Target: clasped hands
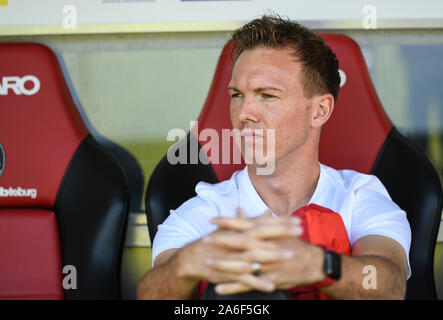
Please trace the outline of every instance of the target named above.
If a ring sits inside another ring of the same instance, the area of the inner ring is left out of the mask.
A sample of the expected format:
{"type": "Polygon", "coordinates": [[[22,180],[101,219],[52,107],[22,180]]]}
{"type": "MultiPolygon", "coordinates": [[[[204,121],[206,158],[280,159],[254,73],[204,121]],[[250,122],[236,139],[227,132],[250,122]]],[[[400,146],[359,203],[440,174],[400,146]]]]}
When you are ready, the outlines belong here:
{"type": "Polygon", "coordinates": [[[219,294],[233,294],[256,290],[271,292],[277,289],[285,289],[296,286],[314,283],[322,280],[323,275],[321,266],[323,262],[323,252],[321,248],[298,238],[303,234],[300,217],[273,217],[269,210],[255,218],[250,218],[238,207],[236,217],[221,217],[212,219],[211,222],[219,228],[212,233],[193,243],[188,250],[188,259],[193,260],[189,269],[194,279],[205,280],[216,284],[215,290],[219,294]]]}

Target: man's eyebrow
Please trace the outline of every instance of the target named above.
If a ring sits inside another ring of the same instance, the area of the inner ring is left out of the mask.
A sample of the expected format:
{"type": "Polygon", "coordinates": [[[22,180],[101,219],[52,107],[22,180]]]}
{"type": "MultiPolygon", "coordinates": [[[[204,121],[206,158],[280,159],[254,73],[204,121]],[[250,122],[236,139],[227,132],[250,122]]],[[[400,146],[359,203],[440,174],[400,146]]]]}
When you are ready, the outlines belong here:
{"type": "MultiPolygon", "coordinates": [[[[261,92],[270,90],[283,92],[282,91],[282,90],[278,88],[269,86],[265,87],[259,87],[253,90],[256,92],[261,92]]],[[[240,91],[237,87],[233,86],[228,86],[228,90],[230,90],[240,92],[240,91]]]]}
{"type": "Polygon", "coordinates": [[[241,91],[236,87],[234,86],[228,86],[228,88],[226,89],[239,92],[241,91]]]}
{"type": "Polygon", "coordinates": [[[281,92],[282,90],[278,88],[274,87],[266,86],[268,87],[260,87],[253,90],[256,92],[261,92],[270,90],[275,91],[279,91],[281,92]]]}

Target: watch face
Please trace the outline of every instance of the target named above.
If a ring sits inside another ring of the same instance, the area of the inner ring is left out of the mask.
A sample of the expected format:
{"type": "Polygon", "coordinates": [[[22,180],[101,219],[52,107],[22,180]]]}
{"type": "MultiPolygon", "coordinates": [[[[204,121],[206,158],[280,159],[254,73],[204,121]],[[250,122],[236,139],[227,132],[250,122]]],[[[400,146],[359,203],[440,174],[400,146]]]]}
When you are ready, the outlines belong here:
{"type": "Polygon", "coordinates": [[[325,274],[329,277],[335,280],[336,280],[340,279],[341,275],[341,256],[335,252],[329,251],[325,253],[325,274]]]}

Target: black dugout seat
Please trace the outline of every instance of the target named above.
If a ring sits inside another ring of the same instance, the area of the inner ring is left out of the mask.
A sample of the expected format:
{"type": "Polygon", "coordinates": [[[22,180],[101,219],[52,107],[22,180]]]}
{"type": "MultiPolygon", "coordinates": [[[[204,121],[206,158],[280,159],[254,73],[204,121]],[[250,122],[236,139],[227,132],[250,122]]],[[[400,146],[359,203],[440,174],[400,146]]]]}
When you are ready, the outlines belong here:
{"type": "Polygon", "coordinates": [[[84,108],[80,100],[77,95],[66,66],[62,57],[59,53],[55,52],[64,75],[65,80],[71,94],[74,103],[92,137],[101,145],[107,149],[117,161],[125,176],[126,177],[129,191],[129,212],[141,212],[144,195],[145,180],[143,170],[137,159],[129,151],[119,144],[102,135],[94,126],[90,121],[84,108]]]}
{"type": "Polygon", "coordinates": [[[117,162],[110,153],[94,139],[85,125],[75,105],[56,55],[46,45],[31,43],[0,43],[0,159],[0,260],[0,299],[121,299],[120,286],[121,259],[125,235],[129,202],[127,181],[117,162]]]}
{"type": "MultiPolygon", "coordinates": [[[[392,198],[406,213],[412,229],[412,242],[410,256],[412,275],[408,282],[407,299],[436,299],[434,279],[434,252],[441,213],[442,188],[437,173],[424,154],[397,131],[383,109],[371,80],[360,49],[357,43],[347,36],[335,34],[320,35],[336,54],[340,62],[342,86],[333,115],[323,129],[320,144],[320,162],[337,169],[352,169],[363,173],[376,175],[387,188],[392,198]]],[[[194,188],[198,180],[214,183],[230,178],[233,172],[243,168],[244,164],[236,165],[223,164],[221,159],[216,163],[205,164],[201,162],[197,164],[189,164],[190,147],[197,142],[199,151],[207,142],[205,137],[199,137],[198,133],[207,128],[215,129],[222,138],[222,129],[232,129],[229,112],[230,98],[226,89],[231,77],[230,58],[231,44],[227,43],[221,54],[207,99],[198,119],[198,128],[194,127],[185,139],[180,142],[188,145],[188,164],[171,165],[165,155],[150,178],[146,196],[146,207],[151,239],[155,236],[158,225],[169,215],[169,210],[177,208],[182,202],[195,195],[194,188]]],[[[231,156],[233,144],[231,140],[231,156]]],[[[222,153],[220,148],[219,152],[220,158],[222,153]]]]}

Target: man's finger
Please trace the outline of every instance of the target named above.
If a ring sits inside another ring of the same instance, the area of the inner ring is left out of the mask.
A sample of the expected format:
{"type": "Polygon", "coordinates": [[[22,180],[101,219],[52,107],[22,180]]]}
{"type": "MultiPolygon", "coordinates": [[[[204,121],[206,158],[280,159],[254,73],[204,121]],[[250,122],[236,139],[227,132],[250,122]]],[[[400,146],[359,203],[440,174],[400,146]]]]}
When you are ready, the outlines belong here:
{"type": "Polygon", "coordinates": [[[243,231],[252,228],[254,224],[253,223],[250,219],[239,218],[237,217],[232,218],[224,217],[217,217],[219,218],[214,218],[209,221],[213,224],[217,225],[219,228],[224,229],[229,229],[239,231],[243,231]]]}
{"type": "Polygon", "coordinates": [[[251,273],[251,263],[248,261],[237,260],[223,259],[215,259],[209,258],[205,261],[206,265],[207,265],[215,270],[228,273],[235,273],[240,274],[251,273]]]}
{"type": "Polygon", "coordinates": [[[275,284],[269,279],[262,278],[247,274],[248,275],[242,275],[238,276],[237,280],[238,282],[218,284],[215,288],[216,292],[222,295],[238,293],[253,290],[257,290],[267,292],[273,292],[276,288],[275,284]]]}
{"type": "Polygon", "coordinates": [[[255,289],[245,284],[237,282],[233,282],[231,283],[227,283],[217,284],[215,287],[215,291],[219,294],[221,295],[234,294],[242,293],[250,291],[255,290],[255,289]]]}
{"type": "Polygon", "coordinates": [[[275,249],[271,250],[267,249],[263,249],[254,249],[238,254],[238,259],[244,260],[249,262],[254,261],[252,262],[267,263],[271,263],[278,262],[284,260],[292,259],[294,257],[294,253],[292,251],[286,250],[275,249]]]}
{"type": "Polygon", "coordinates": [[[254,228],[248,231],[247,232],[254,237],[265,240],[266,239],[270,239],[288,237],[300,237],[303,233],[303,229],[300,225],[292,224],[277,224],[275,225],[261,225],[254,228]]]}
{"type": "Polygon", "coordinates": [[[211,219],[211,223],[216,225],[222,229],[229,229],[239,231],[244,231],[252,228],[258,226],[284,225],[289,226],[301,226],[301,220],[297,217],[277,217],[267,216],[261,216],[254,218],[225,217],[220,217],[211,219]]]}
{"type": "Polygon", "coordinates": [[[302,220],[298,217],[277,217],[265,215],[266,216],[260,216],[251,219],[254,221],[255,225],[268,225],[281,224],[300,225],[302,220]]]}
{"type": "Polygon", "coordinates": [[[256,238],[250,236],[244,233],[228,230],[219,230],[207,236],[203,239],[203,242],[214,245],[226,248],[237,250],[247,250],[253,248],[257,248],[264,247],[269,248],[276,246],[271,243],[267,243],[256,238]]]}

